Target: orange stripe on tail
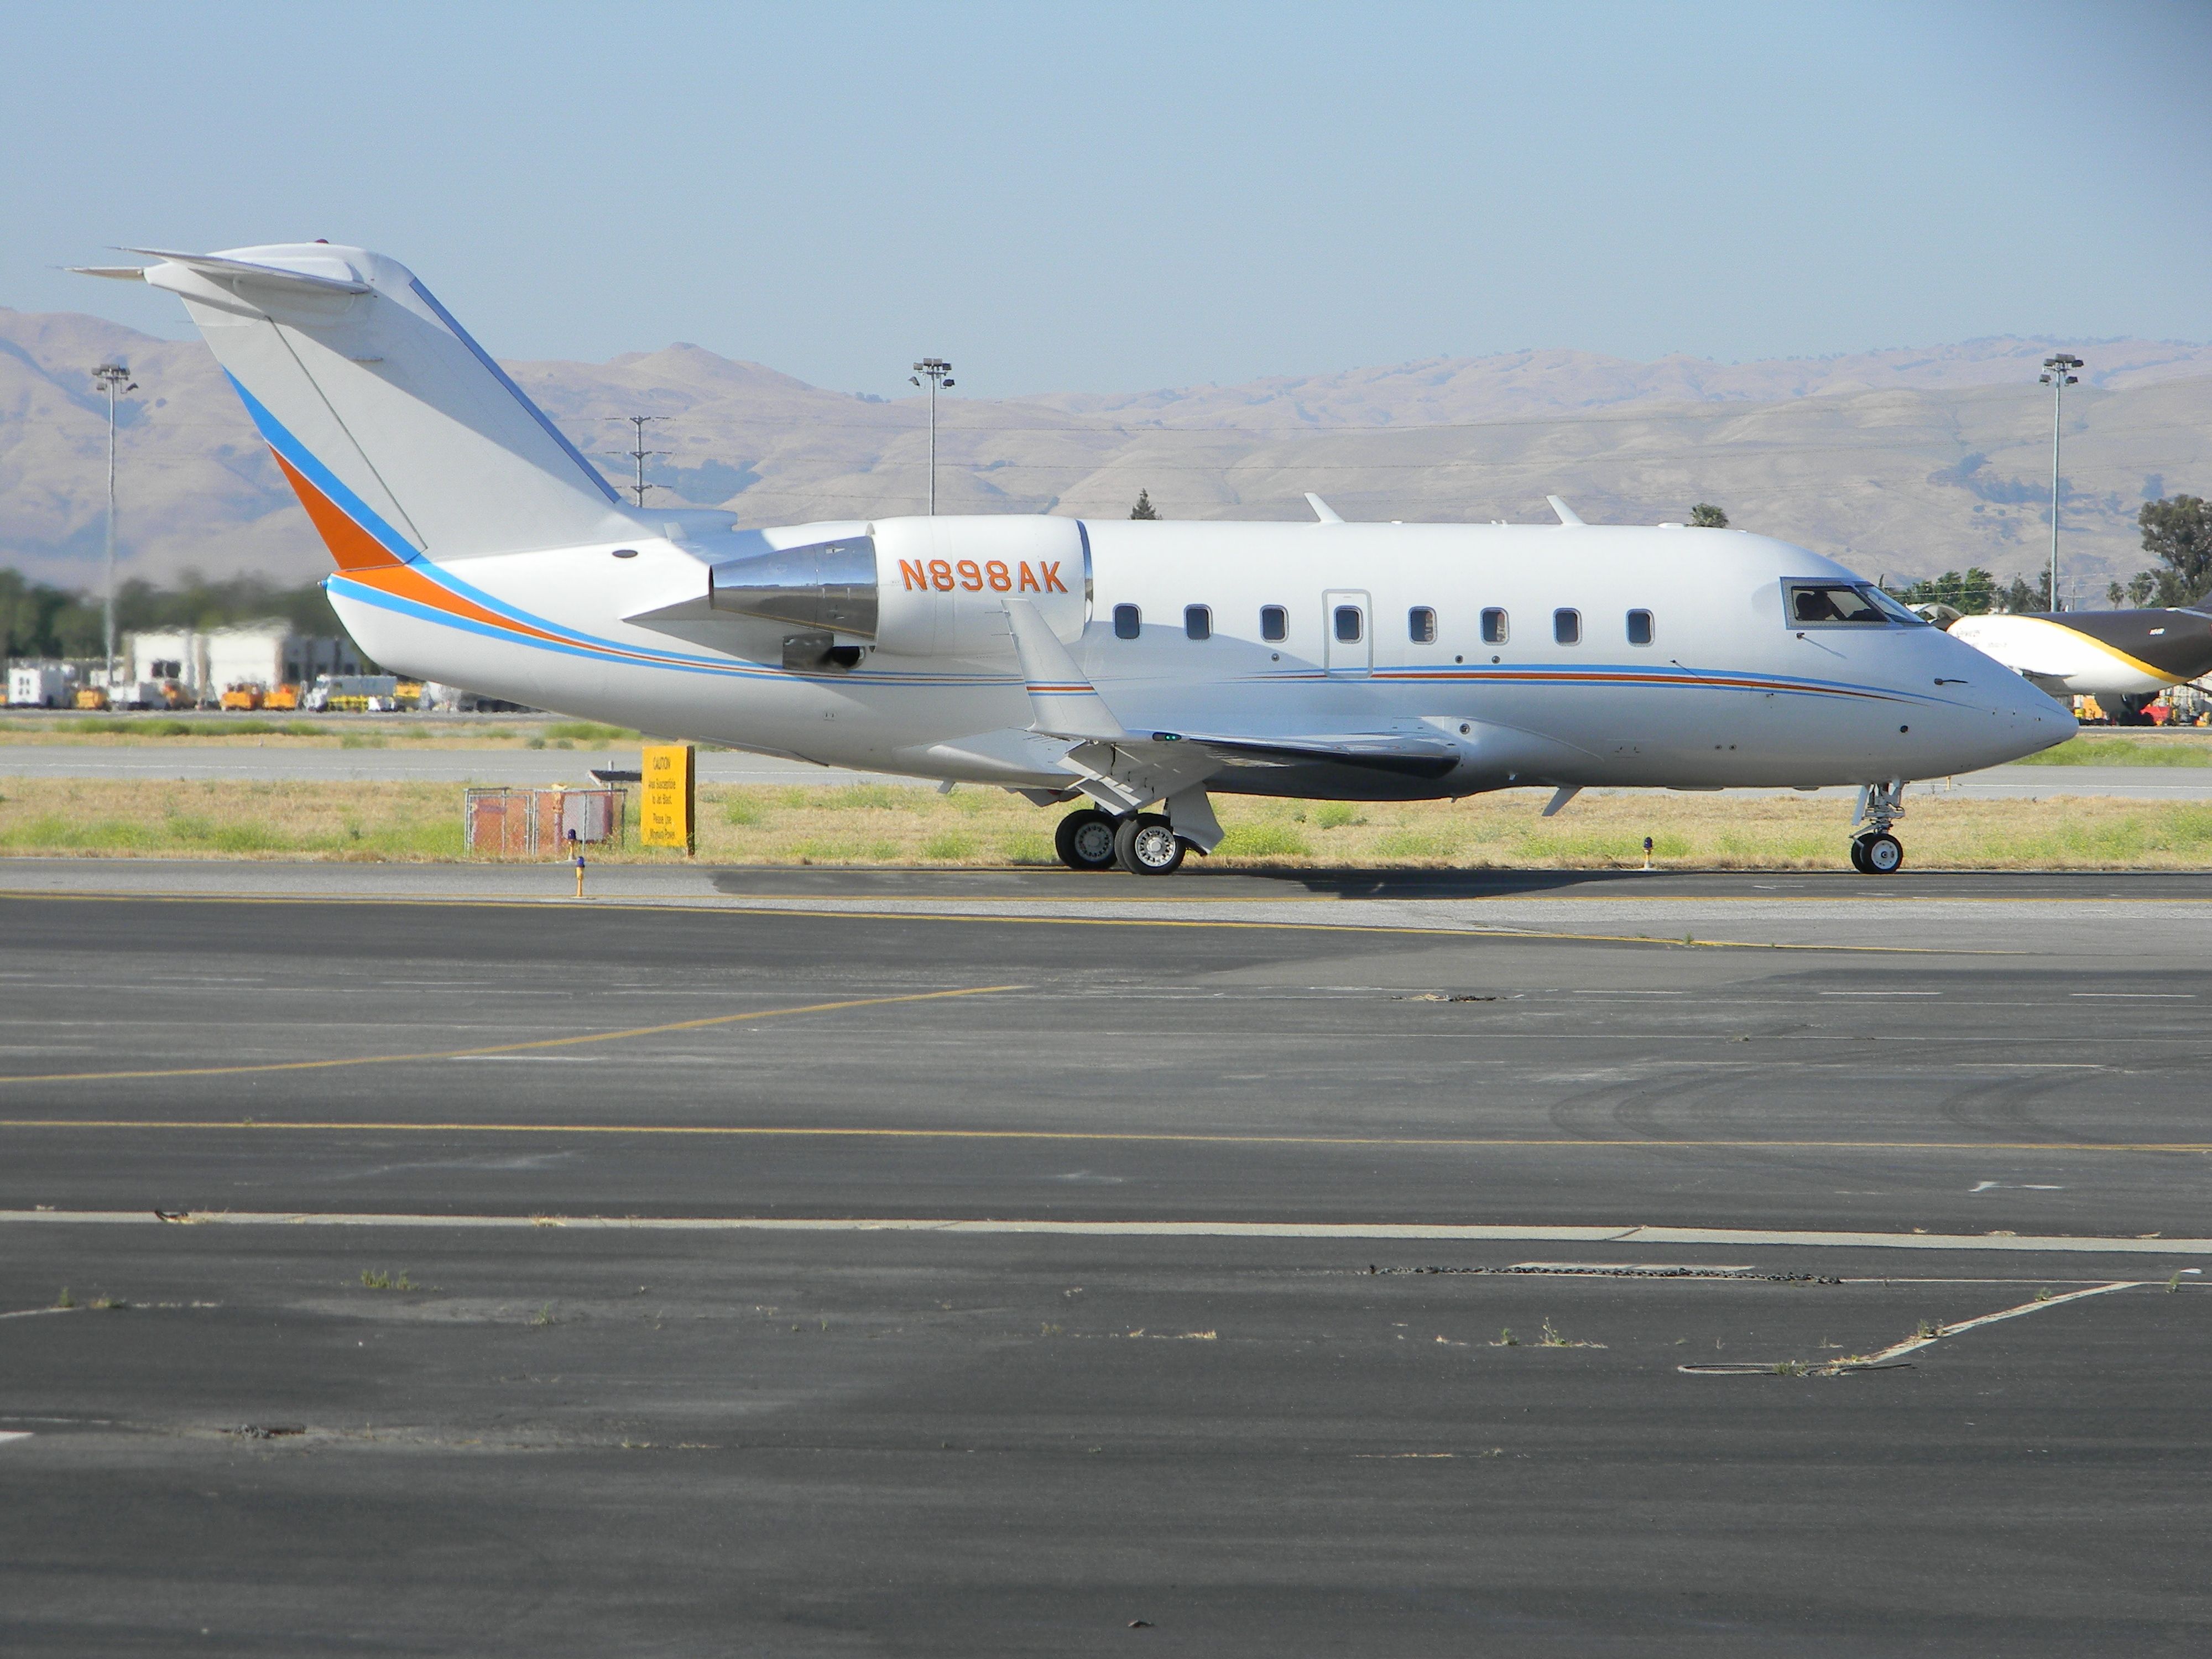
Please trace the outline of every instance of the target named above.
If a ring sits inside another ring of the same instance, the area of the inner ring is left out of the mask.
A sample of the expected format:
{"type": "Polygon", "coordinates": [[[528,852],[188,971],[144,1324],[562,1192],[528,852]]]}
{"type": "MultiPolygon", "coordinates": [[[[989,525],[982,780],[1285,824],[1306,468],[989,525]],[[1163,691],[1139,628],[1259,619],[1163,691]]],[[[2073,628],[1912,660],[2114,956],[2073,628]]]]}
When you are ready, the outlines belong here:
{"type": "Polygon", "coordinates": [[[399,566],[402,562],[333,502],[272,447],[271,452],[341,571],[349,573],[399,566]]]}

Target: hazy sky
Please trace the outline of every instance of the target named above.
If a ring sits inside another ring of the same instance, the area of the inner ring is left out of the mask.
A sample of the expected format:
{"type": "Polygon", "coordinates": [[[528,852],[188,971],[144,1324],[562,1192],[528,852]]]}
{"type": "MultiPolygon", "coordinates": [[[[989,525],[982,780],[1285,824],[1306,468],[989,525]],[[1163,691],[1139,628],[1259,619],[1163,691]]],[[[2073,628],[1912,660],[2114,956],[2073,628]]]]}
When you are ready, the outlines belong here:
{"type": "Polygon", "coordinates": [[[0,305],[92,311],[173,337],[184,325],[167,297],[59,273],[125,242],[203,250],[314,236],[364,243],[407,262],[497,355],[597,358],[684,339],[839,389],[898,392],[914,356],[949,355],[967,391],[1126,390],[1545,346],[1740,359],[1930,343],[2005,332],[2212,338],[2211,4],[1407,4],[654,5],[0,3],[8,63],[0,128],[0,305]]]}

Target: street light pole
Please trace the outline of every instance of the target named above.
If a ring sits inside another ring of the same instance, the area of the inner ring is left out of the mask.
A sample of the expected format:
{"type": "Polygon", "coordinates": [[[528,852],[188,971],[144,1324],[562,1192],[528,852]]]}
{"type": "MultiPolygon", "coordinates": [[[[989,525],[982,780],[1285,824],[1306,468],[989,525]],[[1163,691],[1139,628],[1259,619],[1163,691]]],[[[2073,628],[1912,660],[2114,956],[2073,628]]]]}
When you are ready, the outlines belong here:
{"type": "Polygon", "coordinates": [[[106,393],[108,434],[106,541],[103,616],[103,635],[107,684],[113,686],[115,663],[116,456],[116,398],[118,393],[137,390],[126,367],[117,362],[105,362],[91,371],[106,393]]]}
{"type": "Polygon", "coordinates": [[[929,385],[929,461],[928,512],[931,516],[936,515],[937,437],[937,393],[941,386],[950,390],[955,384],[951,374],[952,365],[946,360],[931,357],[915,362],[910,384],[919,386],[926,375],[929,385]]]}
{"type": "Polygon", "coordinates": [[[2049,589],[2049,608],[2055,612],[2063,609],[2058,592],[2061,420],[2064,387],[2078,383],[2078,377],[2070,372],[2084,366],[2083,361],[2068,353],[2062,352],[2045,360],[2039,383],[2053,386],[2054,397],[2049,589]]]}

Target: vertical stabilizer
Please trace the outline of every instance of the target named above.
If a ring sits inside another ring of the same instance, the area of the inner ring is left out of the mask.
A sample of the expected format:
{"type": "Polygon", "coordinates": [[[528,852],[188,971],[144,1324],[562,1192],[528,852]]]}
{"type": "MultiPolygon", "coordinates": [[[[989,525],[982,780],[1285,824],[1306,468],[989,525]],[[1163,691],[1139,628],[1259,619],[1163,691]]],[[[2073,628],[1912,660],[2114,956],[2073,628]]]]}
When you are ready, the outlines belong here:
{"type": "Polygon", "coordinates": [[[197,256],[142,248],[162,261],[144,271],[147,283],[179,295],[343,570],[622,539],[636,526],[605,480],[408,270],[362,248],[290,243],[197,256]]]}

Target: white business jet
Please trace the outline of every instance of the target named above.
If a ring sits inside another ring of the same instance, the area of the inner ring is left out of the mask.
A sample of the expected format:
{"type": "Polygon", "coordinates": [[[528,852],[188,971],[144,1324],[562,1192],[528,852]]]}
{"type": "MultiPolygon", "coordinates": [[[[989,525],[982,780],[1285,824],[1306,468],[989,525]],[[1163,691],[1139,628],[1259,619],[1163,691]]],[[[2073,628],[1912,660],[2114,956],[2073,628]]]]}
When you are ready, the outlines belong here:
{"type": "Polygon", "coordinates": [[[1146,522],[1049,517],[887,517],[745,531],[729,513],[631,508],[406,268],[370,251],[313,242],[195,255],[140,248],[159,263],[93,273],[143,281],[181,296],[336,560],[327,593],[356,642],[385,666],[533,705],[808,762],[1006,787],[1042,806],[1082,803],[1060,821],[1056,844],[1069,866],[1164,874],[1221,839],[1209,793],[1367,800],[1455,798],[1508,787],[1548,787],[1554,812],[1586,787],[1861,787],[1851,856],[1862,871],[1894,872],[1905,781],[1986,767],[2062,742],[2074,723],[2050,698],[1823,556],[1737,531],[1586,526],[1554,498],[1557,526],[1349,524],[1310,496],[1316,522],[1146,522]]]}

